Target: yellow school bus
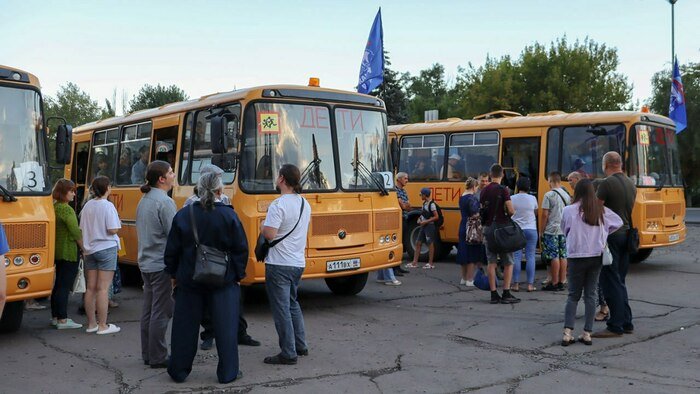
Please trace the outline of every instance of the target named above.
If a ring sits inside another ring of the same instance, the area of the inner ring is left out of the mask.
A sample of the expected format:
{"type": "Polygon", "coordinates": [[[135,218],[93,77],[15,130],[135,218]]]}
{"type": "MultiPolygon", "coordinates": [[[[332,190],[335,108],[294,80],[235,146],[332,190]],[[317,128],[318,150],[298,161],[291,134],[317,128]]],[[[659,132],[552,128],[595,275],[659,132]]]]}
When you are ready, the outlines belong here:
{"type": "Polygon", "coordinates": [[[255,260],[254,247],[269,204],[278,196],[275,187],[276,171],[284,163],[296,164],[302,172],[303,195],[311,205],[312,214],[306,251],[307,263],[304,278],[324,278],[329,288],[336,294],[356,294],[364,287],[369,271],[399,265],[402,254],[400,211],[393,185],[387,133],[386,111],[382,101],[370,96],[312,86],[275,85],[219,93],[92,123],[76,128],[73,134],[73,158],[65,173],[77,182],[79,199],[85,199],[86,188],[96,175],[106,175],[113,180],[112,200],[124,224],[119,234],[125,247],[120,263],[137,264],[136,209],[142,195],[138,188],[144,181],[145,163],[155,159],[170,161],[178,179],[171,194],[179,208],[191,194],[204,164],[215,163],[224,170],[225,194],[229,197],[245,228],[250,251],[244,284],[264,283],[264,264],[255,260]]]}
{"type": "MultiPolygon", "coordinates": [[[[487,171],[493,163],[500,162],[506,170],[504,184],[514,191],[517,177],[526,176],[532,180],[532,193],[542,205],[543,194],[550,190],[546,175],[556,170],[566,176],[574,170],[591,179],[603,179],[602,158],[607,151],[617,151],[623,156],[625,173],[636,183],[638,191],[633,212],[633,225],[639,229],[641,248],[634,261],[641,261],[649,256],[653,248],[677,244],[685,240],[686,235],[684,190],[674,123],[668,118],[650,113],[618,111],[612,112],[566,113],[559,111],[523,115],[508,111],[496,111],[467,120],[454,118],[423,123],[391,126],[389,130],[393,148],[398,157],[398,170],[409,174],[408,192],[412,207],[420,207],[419,189],[423,187],[431,188],[435,199],[444,211],[445,223],[440,231],[441,243],[438,250],[446,254],[458,240],[458,229],[460,218],[458,203],[467,177],[477,177],[479,173],[487,171]]],[[[411,256],[414,251],[411,245],[417,235],[415,220],[409,220],[404,245],[411,256]]]]}
{"type": "MultiPolygon", "coordinates": [[[[0,332],[16,331],[20,326],[24,308],[24,300],[48,296],[51,292],[54,278],[54,255],[55,221],[49,176],[47,133],[39,81],[34,75],[18,69],[0,65],[0,221],[4,226],[10,249],[3,262],[7,275],[7,301],[0,324],[0,332]]],[[[61,125],[61,160],[66,156],[65,143],[68,129],[61,125]]]]}

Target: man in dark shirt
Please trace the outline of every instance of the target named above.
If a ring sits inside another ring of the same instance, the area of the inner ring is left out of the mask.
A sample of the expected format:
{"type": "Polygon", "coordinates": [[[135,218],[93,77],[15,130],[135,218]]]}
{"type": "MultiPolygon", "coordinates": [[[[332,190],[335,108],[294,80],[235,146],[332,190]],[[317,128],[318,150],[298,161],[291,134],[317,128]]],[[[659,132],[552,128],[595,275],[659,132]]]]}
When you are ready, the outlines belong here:
{"type": "MultiPolygon", "coordinates": [[[[503,223],[509,221],[508,217],[514,214],[514,209],[510,198],[510,194],[507,188],[501,186],[501,181],[503,177],[503,167],[498,164],[492,164],[490,171],[491,183],[481,190],[480,198],[481,206],[487,208],[484,220],[485,225],[483,231],[486,235],[489,231],[489,227],[495,223],[503,223]]],[[[499,303],[508,304],[520,302],[520,299],[513,296],[510,292],[510,288],[513,269],[513,253],[494,253],[489,250],[487,242],[486,243],[487,266],[488,276],[491,293],[491,303],[495,304],[499,303]],[[499,257],[504,267],[503,297],[499,296],[496,286],[496,269],[499,257]]]]}
{"type": "Polygon", "coordinates": [[[620,216],[623,221],[622,227],[608,236],[607,243],[613,258],[612,264],[602,268],[599,279],[606,303],[608,304],[610,316],[608,320],[606,329],[593,334],[593,337],[601,338],[618,337],[625,333],[631,334],[633,332],[632,315],[628,300],[628,295],[625,280],[629,265],[628,238],[628,233],[632,223],[632,211],[636,195],[636,189],[632,181],[623,173],[621,156],[616,152],[610,151],[603,156],[603,169],[607,177],[600,184],[597,190],[597,197],[610,209],[620,216]]]}
{"type": "MultiPolygon", "coordinates": [[[[402,228],[406,229],[406,213],[412,210],[409,201],[409,199],[405,187],[409,180],[407,172],[398,172],[395,178],[396,183],[395,186],[399,205],[402,210],[402,228]]],[[[404,273],[410,272],[400,266],[394,267],[394,274],[397,276],[403,276],[404,273]]]]}

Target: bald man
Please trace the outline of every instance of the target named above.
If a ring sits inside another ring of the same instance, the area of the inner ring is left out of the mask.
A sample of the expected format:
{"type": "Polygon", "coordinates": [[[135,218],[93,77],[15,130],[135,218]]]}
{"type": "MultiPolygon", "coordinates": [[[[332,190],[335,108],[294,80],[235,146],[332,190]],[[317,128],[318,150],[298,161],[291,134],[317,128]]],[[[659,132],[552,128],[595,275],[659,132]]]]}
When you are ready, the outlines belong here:
{"type": "Polygon", "coordinates": [[[634,184],[624,173],[622,169],[622,157],[616,152],[610,151],[603,156],[603,167],[606,177],[600,184],[597,190],[597,197],[610,209],[620,216],[623,221],[623,227],[608,236],[607,242],[613,258],[612,264],[602,268],[599,279],[610,313],[606,329],[592,334],[597,338],[621,337],[623,333],[628,334],[633,333],[632,315],[628,299],[628,294],[625,281],[630,259],[628,234],[632,226],[632,211],[636,195],[636,188],[634,184]]]}

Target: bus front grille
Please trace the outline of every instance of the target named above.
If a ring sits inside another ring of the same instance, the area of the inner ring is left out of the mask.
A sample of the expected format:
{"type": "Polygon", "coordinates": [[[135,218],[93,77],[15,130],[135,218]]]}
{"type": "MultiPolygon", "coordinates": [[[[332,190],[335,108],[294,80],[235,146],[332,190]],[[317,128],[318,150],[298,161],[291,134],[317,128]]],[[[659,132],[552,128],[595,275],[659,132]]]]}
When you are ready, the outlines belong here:
{"type": "Polygon", "coordinates": [[[337,235],[342,228],[347,234],[369,232],[369,225],[370,219],[369,214],[361,213],[355,214],[322,215],[312,217],[312,236],[337,235]]]}
{"type": "Polygon", "coordinates": [[[682,204],[680,203],[672,203],[666,205],[666,217],[674,218],[678,218],[681,217],[682,213],[682,204]]]}
{"type": "Polygon", "coordinates": [[[376,232],[381,232],[386,231],[397,230],[400,225],[401,214],[395,211],[392,212],[375,213],[374,217],[375,229],[376,232]]]}
{"type": "Polygon", "coordinates": [[[647,205],[646,208],[646,218],[649,219],[656,219],[661,218],[664,216],[663,212],[665,207],[661,204],[655,204],[653,205],[647,205]]]}
{"type": "Polygon", "coordinates": [[[46,231],[47,225],[44,223],[30,224],[5,224],[4,226],[8,241],[11,250],[22,249],[32,249],[45,248],[47,245],[47,236],[46,231]]]}

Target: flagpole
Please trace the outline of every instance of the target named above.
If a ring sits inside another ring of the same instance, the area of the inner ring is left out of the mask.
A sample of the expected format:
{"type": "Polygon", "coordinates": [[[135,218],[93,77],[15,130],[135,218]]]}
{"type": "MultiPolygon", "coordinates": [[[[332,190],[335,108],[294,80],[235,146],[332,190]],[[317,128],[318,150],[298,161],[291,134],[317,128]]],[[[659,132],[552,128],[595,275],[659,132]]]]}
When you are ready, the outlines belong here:
{"type": "Polygon", "coordinates": [[[671,3],[672,15],[671,28],[672,38],[671,42],[672,46],[672,52],[671,67],[673,70],[675,59],[675,7],[674,7],[677,0],[669,0],[670,5],[671,3]]]}

